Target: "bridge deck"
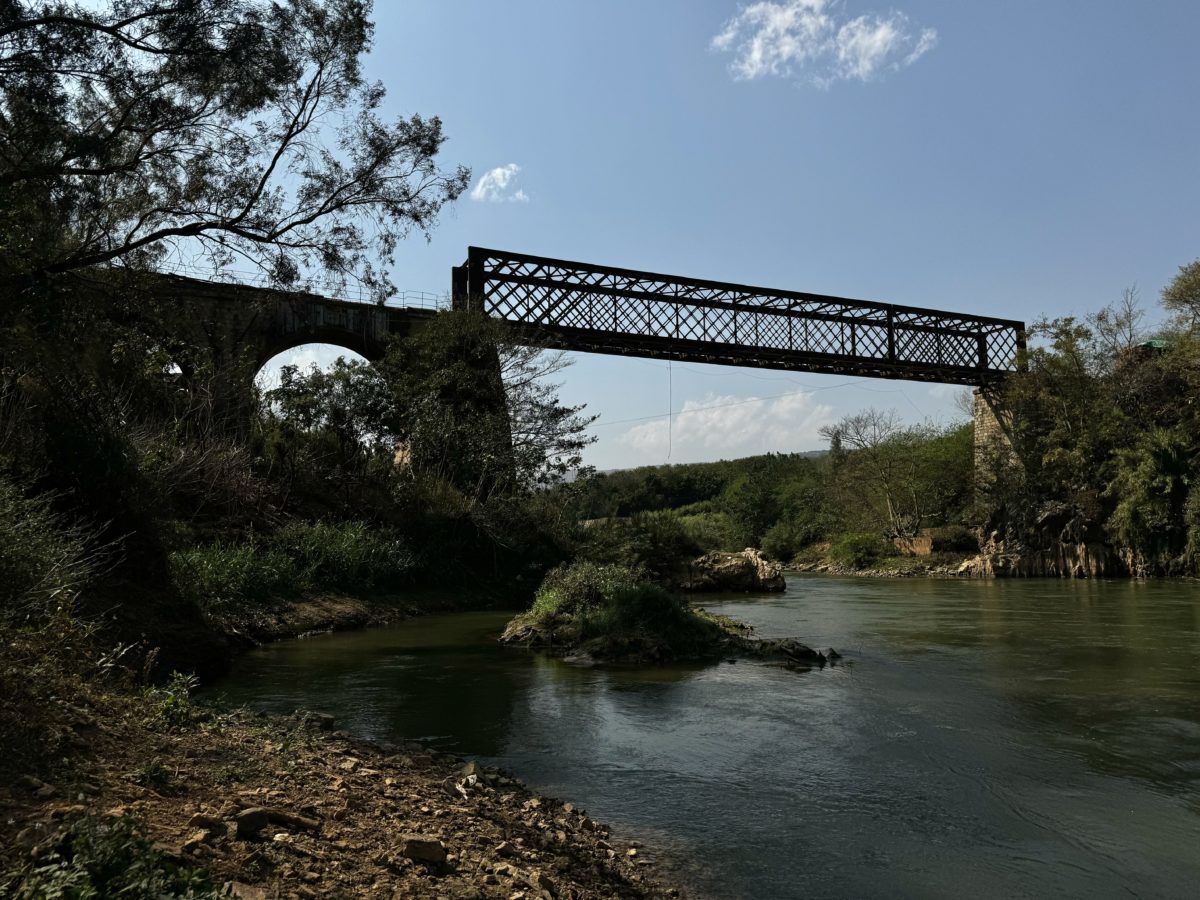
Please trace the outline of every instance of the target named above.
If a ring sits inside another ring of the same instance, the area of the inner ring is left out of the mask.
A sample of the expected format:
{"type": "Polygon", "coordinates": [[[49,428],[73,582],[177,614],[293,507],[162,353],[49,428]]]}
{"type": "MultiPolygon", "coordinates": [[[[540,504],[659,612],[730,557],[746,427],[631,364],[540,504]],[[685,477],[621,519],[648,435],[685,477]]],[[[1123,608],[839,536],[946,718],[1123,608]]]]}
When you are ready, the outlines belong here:
{"type": "Polygon", "coordinates": [[[562,349],[709,363],[884,378],[983,385],[1015,371],[1024,341],[1024,324],[1017,321],[650,273],[473,247],[464,266],[454,268],[452,294],[455,308],[473,308],[510,323],[524,341],[562,349]]]}

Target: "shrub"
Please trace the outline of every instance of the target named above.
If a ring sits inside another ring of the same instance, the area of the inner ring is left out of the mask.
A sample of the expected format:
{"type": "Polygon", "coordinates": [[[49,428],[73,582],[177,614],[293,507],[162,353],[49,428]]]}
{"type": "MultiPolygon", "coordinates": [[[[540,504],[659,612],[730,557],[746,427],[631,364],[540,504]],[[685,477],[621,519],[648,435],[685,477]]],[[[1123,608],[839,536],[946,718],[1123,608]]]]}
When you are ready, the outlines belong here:
{"type": "Polygon", "coordinates": [[[618,588],[605,598],[604,602],[585,611],[581,625],[582,637],[587,638],[622,632],[677,638],[695,627],[698,622],[685,599],[654,584],[638,584],[618,588]]]}
{"type": "Polygon", "coordinates": [[[211,610],[235,604],[260,601],[291,591],[313,588],[361,591],[397,586],[411,580],[417,567],[416,558],[396,531],[375,529],[363,522],[327,523],[294,522],[285,527],[265,542],[224,543],[174,552],[170,557],[171,574],[181,596],[211,610]]]}
{"type": "Polygon", "coordinates": [[[588,650],[603,658],[669,658],[711,652],[723,636],[722,628],[714,619],[695,613],[683,597],[669,592],[658,585],[644,582],[640,571],[626,566],[580,561],[550,571],[538,592],[530,612],[514,621],[534,625],[552,633],[573,635],[567,641],[584,641],[588,650]]]}
{"type": "Polygon", "coordinates": [[[174,552],[169,557],[171,576],[180,596],[206,609],[214,609],[247,602],[261,601],[297,586],[299,572],[293,560],[281,550],[259,548],[252,544],[219,543],[213,545],[174,552]]]}
{"type": "Polygon", "coordinates": [[[877,561],[880,557],[889,555],[889,548],[878,535],[869,533],[851,533],[838,536],[831,542],[830,557],[836,563],[851,569],[863,569],[877,561]]]}
{"type": "Polygon", "coordinates": [[[960,525],[955,525],[937,529],[931,535],[933,552],[964,553],[973,553],[979,551],[979,540],[975,532],[970,529],[960,525]]]}
{"type": "Polygon", "coordinates": [[[58,605],[67,603],[94,572],[96,560],[89,552],[84,535],[79,530],[67,527],[53,511],[45,497],[31,497],[7,479],[0,478],[0,617],[11,620],[31,615],[41,619],[50,603],[58,605]]]}
{"type": "Polygon", "coordinates": [[[361,521],[339,523],[297,522],[287,525],[271,539],[272,549],[284,554],[293,561],[303,584],[330,589],[365,590],[399,585],[410,579],[416,566],[416,559],[398,533],[384,529],[376,529],[361,521]]]}
{"type": "MultiPolygon", "coordinates": [[[[744,533],[725,512],[713,511],[699,511],[680,516],[680,523],[701,552],[719,550],[732,551],[744,549],[746,545],[744,533]]],[[[693,507],[699,507],[703,504],[693,504],[693,507]]]]}
{"type": "Polygon", "coordinates": [[[626,521],[612,520],[587,529],[584,536],[586,545],[580,550],[583,556],[596,562],[619,565],[640,570],[653,579],[667,580],[687,563],[702,552],[702,548],[685,526],[681,517],[669,510],[636,514],[626,521]]]}
{"type": "Polygon", "coordinates": [[[65,839],[53,853],[29,870],[9,872],[0,877],[0,893],[22,900],[32,900],[51,897],[74,898],[126,897],[135,898],[187,898],[191,900],[206,900],[219,897],[221,893],[204,871],[175,863],[153,847],[140,823],[131,817],[114,818],[84,817],[73,824],[65,839]]]}
{"type": "Polygon", "coordinates": [[[637,587],[640,581],[640,573],[631,567],[617,564],[602,564],[584,560],[555,568],[547,574],[537,592],[530,613],[535,620],[574,616],[599,607],[619,592],[637,587]]]}

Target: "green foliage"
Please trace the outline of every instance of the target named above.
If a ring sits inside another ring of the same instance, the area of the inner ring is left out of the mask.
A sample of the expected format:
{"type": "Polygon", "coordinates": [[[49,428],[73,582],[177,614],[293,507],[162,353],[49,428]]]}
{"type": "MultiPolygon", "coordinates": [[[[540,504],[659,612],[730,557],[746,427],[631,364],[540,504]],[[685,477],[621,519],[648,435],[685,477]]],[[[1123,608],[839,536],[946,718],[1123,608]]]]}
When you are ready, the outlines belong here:
{"type": "Polygon", "coordinates": [[[191,694],[199,685],[198,679],[193,675],[173,671],[165,685],[147,688],[146,695],[155,705],[157,724],[169,727],[185,724],[192,716],[191,694]]]}
{"type": "Polygon", "coordinates": [[[1200,325],[1200,258],[1181,267],[1175,278],[1163,289],[1162,295],[1163,307],[1177,315],[1182,326],[1194,332],[1200,325]]]}
{"type": "Polygon", "coordinates": [[[979,551],[979,539],[974,531],[962,525],[953,525],[933,530],[932,537],[932,552],[937,553],[974,553],[979,551]]]}
{"type": "Polygon", "coordinates": [[[271,552],[284,554],[296,567],[299,583],[308,586],[352,591],[381,589],[410,583],[417,565],[416,558],[401,535],[396,531],[372,526],[360,521],[338,523],[314,522],[293,522],[281,529],[270,540],[271,552]]]}
{"type": "Polygon", "coordinates": [[[607,596],[604,603],[586,610],[581,617],[580,629],[583,640],[610,638],[614,635],[625,634],[656,638],[669,642],[678,650],[686,647],[689,652],[693,649],[698,633],[711,634],[711,629],[695,614],[684,597],[669,592],[656,584],[643,584],[619,588],[607,596]]]}
{"type": "Polygon", "coordinates": [[[174,774],[158,759],[152,759],[143,764],[136,770],[128,775],[128,780],[139,786],[160,789],[168,787],[174,780],[174,774]]]}
{"type": "Polygon", "coordinates": [[[1159,341],[1144,342],[1135,295],[1127,291],[1124,304],[1089,317],[1084,323],[1071,318],[1036,323],[1033,331],[1036,341],[1027,355],[1028,370],[1008,380],[997,403],[1010,428],[1017,466],[997,467],[998,478],[987,488],[993,529],[999,528],[1025,539],[1038,536],[1037,511],[1050,501],[1070,510],[1073,518],[1107,534],[1110,543],[1127,551],[1147,572],[1173,573],[1196,572],[1200,534],[1193,510],[1194,486],[1200,478],[1200,369],[1200,347],[1186,301],[1199,265],[1185,266],[1163,296],[1179,317],[1159,341]]]}
{"type": "Polygon", "coordinates": [[[204,871],[174,862],[153,847],[140,822],[129,816],[118,818],[85,817],[73,823],[64,841],[47,857],[23,870],[11,871],[0,877],[0,891],[19,900],[43,900],[48,897],[75,900],[126,897],[136,900],[158,900],[168,898],[204,900],[221,896],[221,892],[204,871]]]}
{"type": "Polygon", "coordinates": [[[650,578],[667,582],[689,561],[701,553],[702,548],[682,518],[672,511],[637,513],[626,520],[612,520],[594,525],[584,530],[578,551],[581,557],[598,562],[616,564],[641,571],[650,578]]]}
{"type": "Polygon", "coordinates": [[[601,564],[585,560],[554,568],[546,575],[536,594],[530,613],[536,620],[545,622],[560,617],[571,617],[598,608],[617,593],[637,587],[641,582],[642,574],[627,566],[616,564],[601,564]]]}
{"type": "Polygon", "coordinates": [[[893,550],[875,533],[850,533],[836,536],[831,543],[829,554],[834,563],[855,570],[868,568],[882,557],[893,555],[893,550]]]}
{"type": "Polygon", "coordinates": [[[239,544],[219,542],[208,546],[175,551],[169,557],[171,577],[181,597],[211,610],[260,602],[299,586],[299,570],[294,560],[282,550],[260,547],[251,543],[239,544]]]}
{"type": "Polygon", "coordinates": [[[644,581],[645,573],[627,566],[579,561],[555,569],[547,574],[528,613],[518,619],[550,633],[569,633],[601,657],[646,656],[662,658],[696,655],[714,651],[725,631],[714,619],[697,614],[683,597],[644,581]]]}
{"type": "Polygon", "coordinates": [[[58,5],[12,0],[4,5],[0,47],[5,77],[0,83],[0,141],[7,149],[0,170],[0,271],[21,274],[68,271],[118,262],[127,267],[155,264],[174,250],[223,266],[235,259],[251,263],[281,286],[298,286],[314,271],[333,287],[355,278],[381,297],[391,288],[386,275],[398,242],[413,228],[428,234],[442,205],[457,198],[470,182],[468,170],[441,171],[436,158],[445,138],[438,118],[381,119],[384,89],[363,77],[360,62],[371,43],[370,3],[305,0],[267,4],[249,0],[133,0],[58,5]]]}
{"type": "Polygon", "coordinates": [[[69,606],[77,593],[95,572],[95,560],[81,531],[66,526],[44,497],[31,497],[8,479],[0,476],[0,620],[16,621],[32,617],[35,622],[43,620],[50,611],[50,605],[69,606]]]}
{"type": "Polygon", "coordinates": [[[688,514],[681,511],[679,515],[680,523],[691,539],[702,553],[717,550],[735,551],[746,548],[745,536],[727,513],[717,511],[713,512],[696,512],[688,514]]]}
{"type": "Polygon", "coordinates": [[[398,532],[358,522],[331,523],[294,521],[267,538],[244,543],[219,543],[172,552],[170,559],[171,573],[180,595],[210,610],[257,603],[285,594],[312,589],[340,590],[348,592],[382,590],[411,583],[419,566],[416,557],[398,532]]]}

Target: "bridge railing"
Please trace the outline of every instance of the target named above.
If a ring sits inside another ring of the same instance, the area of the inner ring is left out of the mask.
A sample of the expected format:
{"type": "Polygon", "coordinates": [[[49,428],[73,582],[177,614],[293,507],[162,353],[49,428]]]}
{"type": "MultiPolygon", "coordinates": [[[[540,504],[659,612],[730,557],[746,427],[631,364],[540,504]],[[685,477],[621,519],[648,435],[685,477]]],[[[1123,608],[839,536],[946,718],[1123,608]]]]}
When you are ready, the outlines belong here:
{"type": "Polygon", "coordinates": [[[643,272],[481,248],[470,247],[466,264],[454,270],[452,292],[455,307],[469,306],[512,324],[527,340],[566,349],[657,357],[714,363],[980,385],[1015,371],[1024,341],[1024,324],[1018,321],[643,272]]]}
{"type": "MultiPolygon", "coordinates": [[[[175,261],[163,263],[158,270],[165,274],[172,274],[205,281],[269,289],[280,289],[279,285],[263,272],[198,266],[175,261]]],[[[412,290],[402,290],[387,299],[383,305],[392,308],[415,308],[437,310],[449,309],[452,303],[449,294],[412,290]]],[[[349,302],[378,305],[377,300],[358,284],[346,284],[338,289],[331,299],[349,302]]],[[[317,282],[304,282],[300,286],[289,289],[322,295],[321,284],[317,282]]]]}

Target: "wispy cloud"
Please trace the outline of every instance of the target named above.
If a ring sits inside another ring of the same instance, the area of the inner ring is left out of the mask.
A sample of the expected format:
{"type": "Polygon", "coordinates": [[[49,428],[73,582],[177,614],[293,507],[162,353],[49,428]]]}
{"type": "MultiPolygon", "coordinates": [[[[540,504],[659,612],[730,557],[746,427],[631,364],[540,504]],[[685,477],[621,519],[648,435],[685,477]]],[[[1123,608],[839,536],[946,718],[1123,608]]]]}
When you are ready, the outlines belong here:
{"type": "Polygon", "coordinates": [[[515,181],[522,168],[516,162],[491,169],[482,175],[470,194],[471,199],[480,202],[528,202],[529,198],[524,190],[516,188],[515,181]]]}
{"type": "Polygon", "coordinates": [[[897,11],[846,17],[841,0],[762,0],[740,8],[710,43],[713,50],[735,54],[729,68],[736,80],[752,80],[766,76],[797,77],[824,88],[839,80],[870,81],[889,71],[896,71],[914,63],[937,44],[937,31],[931,28],[915,29],[906,15],[897,11]]]}
{"type": "Polygon", "coordinates": [[[833,421],[833,407],[815,402],[811,393],[798,392],[773,399],[710,395],[702,401],[687,401],[669,424],[666,418],[636,425],[619,436],[619,442],[660,461],[670,449],[672,459],[682,461],[712,457],[713,453],[745,455],[767,451],[789,451],[815,448],[822,443],[818,433],[821,426],[833,421]]]}

